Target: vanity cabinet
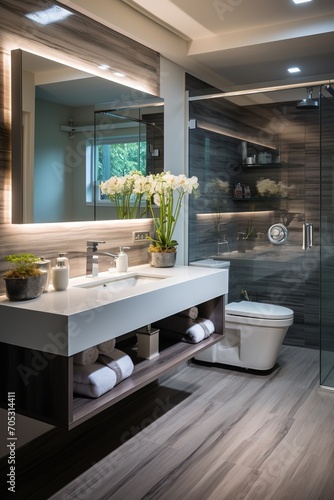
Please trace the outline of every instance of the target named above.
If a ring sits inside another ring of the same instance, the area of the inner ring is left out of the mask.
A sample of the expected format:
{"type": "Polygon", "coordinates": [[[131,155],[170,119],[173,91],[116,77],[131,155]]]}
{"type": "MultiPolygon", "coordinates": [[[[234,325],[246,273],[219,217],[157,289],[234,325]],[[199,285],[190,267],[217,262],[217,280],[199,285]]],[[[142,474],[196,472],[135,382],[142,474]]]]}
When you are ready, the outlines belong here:
{"type": "MultiPolygon", "coordinates": [[[[148,285],[147,289],[115,301],[102,305],[110,328],[102,335],[97,333],[101,327],[104,332],[103,317],[103,310],[97,315],[96,326],[90,324],[86,333],[82,325],[75,343],[57,349],[50,349],[50,328],[53,322],[47,323],[49,314],[53,319],[54,311],[43,311],[43,302],[48,303],[52,298],[50,293],[28,304],[14,306],[4,299],[0,303],[0,313],[4,313],[4,329],[0,337],[0,375],[2,382],[0,392],[1,407],[7,408],[8,392],[15,393],[15,405],[17,413],[58,426],[71,429],[162,376],[170,370],[192,358],[195,354],[221,340],[224,329],[224,297],[228,288],[228,275],[226,270],[195,268],[180,266],[169,270],[159,270],[159,274],[166,274],[170,279],[154,289],[153,285],[148,285]],[[163,349],[157,357],[151,360],[142,360],[136,363],[133,374],[105,394],[95,399],[73,395],[73,356],[83,348],[87,348],[107,340],[129,333],[127,320],[121,317],[119,324],[125,324],[124,329],[119,327],[116,315],[119,309],[121,316],[124,305],[135,329],[181,311],[196,304],[201,317],[209,318],[215,325],[215,332],[207,339],[197,344],[190,344],[179,342],[163,349]],[[28,318],[30,313],[31,319],[40,317],[40,322],[34,325],[48,325],[44,331],[36,332],[35,342],[30,331],[23,332],[27,326],[26,322],[20,322],[20,314],[24,318],[28,318]],[[140,310],[142,303],[146,303],[145,324],[140,310]],[[12,342],[9,342],[8,328],[12,328],[12,342]],[[155,306],[156,301],[161,306],[159,311],[155,306]]],[[[76,293],[71,286],[68,291],[56,296],[71,301],[71,292],[76,293]]],[[[81,312],[86,316],[89,309],[81,312]]],[[[53,337],[58,338],[54,331],[53,337]]]]}

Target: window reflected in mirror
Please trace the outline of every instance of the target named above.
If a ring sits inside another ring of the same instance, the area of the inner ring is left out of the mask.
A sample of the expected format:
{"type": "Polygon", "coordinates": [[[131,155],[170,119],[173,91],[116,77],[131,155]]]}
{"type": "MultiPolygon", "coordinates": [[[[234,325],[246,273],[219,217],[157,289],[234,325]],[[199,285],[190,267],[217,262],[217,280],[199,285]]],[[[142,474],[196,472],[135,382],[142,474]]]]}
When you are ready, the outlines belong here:
{"type": "MultiPolygon", "coordinates": [[[[158,173],[163,170],[163,114],[160,106],[148,106],[142,109],[110,110],[104,110],[95,113],[95,149],[90,152],[91,168],[86,171],[90,174],[91,183],[95,178],[94,204],[96,208],[96,216],[98,220],[109,218],[108,214],[112,213],[112,218],[123,218],[113,200],[100,190],[100,184],[111,178],[123,178],[134,172],[138,172],[144,176],[150,174],[158,173]]],[[[141,210],[133,211],[138,216],[145,216],[145,202],[143,198],[141,210]]],[[[133,207],[138,200],[129,200],[133,207]]]]}

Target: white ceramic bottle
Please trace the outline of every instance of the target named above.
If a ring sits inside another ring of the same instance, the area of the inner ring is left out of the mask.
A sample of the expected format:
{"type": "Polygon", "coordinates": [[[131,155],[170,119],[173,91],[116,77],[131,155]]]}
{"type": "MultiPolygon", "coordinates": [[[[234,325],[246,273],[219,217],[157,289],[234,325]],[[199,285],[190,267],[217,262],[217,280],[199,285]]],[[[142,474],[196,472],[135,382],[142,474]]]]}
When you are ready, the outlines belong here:
{"type": "Polygon", "coordinates": [[[128,256],[124,251],[124,249],[130,249],[130,247],[120,247],[120,252],[118,255],[118,256],[115,261],[116,265],[116,271],[119,272],[126,272],[128,268],[128,256]]]}
{"type": "Polygon", "coordinates": [[[70,272],[70,268],[69,259],[66,257],[67,253],[65,252],[59,252],[58,256],[61,257],[63,257],[65,261],[65,265],[68,269],[69,274],[70,272]]]}
{"type": "Polygon", "coordinates": [[[56,266],[52,268],[52,282],[53,288],[57,291],[59,291],[66,290],[68,286],[69,280],[69,271],[65,261],[68,260],[64,257],[58,257],[56,266]]]}

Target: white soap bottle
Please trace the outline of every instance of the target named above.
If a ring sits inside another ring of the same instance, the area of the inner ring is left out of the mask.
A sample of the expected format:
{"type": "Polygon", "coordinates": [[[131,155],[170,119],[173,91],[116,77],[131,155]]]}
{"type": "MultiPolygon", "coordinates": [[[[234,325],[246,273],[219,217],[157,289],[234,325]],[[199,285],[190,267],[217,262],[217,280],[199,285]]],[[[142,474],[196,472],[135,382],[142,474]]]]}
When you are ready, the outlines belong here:
{"type": "Polygon", "coordinates": [[[66,290],[68,286],[69,280],[69,272],[68,268],[66,264],[67,259],[64,257],[58,257],[56,266],[52,268],[52,282],[53,288],[57,291],[59,291],[66,290]]]}
{"type": "Polygon", "coordinates": [[[65,261],[65,265],[68,269],[69,275],[70,273],[70,268],[69,259],[66,257],[67,253],[65,252],[59,252],[59,257],[63,257],[65,261]]]}
{"type": "Polygon", "coordinates": [[[117,257],[115,262],[116,264],[116,271],[119,272],[126,272],[128,268],[128,256],[124,251],[124,249],[130,249],[130,247],[120,247],[120,252],[117,257]]]}

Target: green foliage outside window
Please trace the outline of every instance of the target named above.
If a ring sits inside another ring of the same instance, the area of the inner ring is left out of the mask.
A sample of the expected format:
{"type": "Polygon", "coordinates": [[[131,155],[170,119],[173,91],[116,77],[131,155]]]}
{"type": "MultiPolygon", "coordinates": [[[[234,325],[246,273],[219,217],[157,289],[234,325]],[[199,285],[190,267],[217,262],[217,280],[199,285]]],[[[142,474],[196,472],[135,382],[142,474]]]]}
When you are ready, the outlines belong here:
{"type": "Polygon", "coordinates": [[[97,146],[97,173],[98,181],[102,181],[108,179],[113,176],[123,176],[135,171],[139,171],[146,175],[146,142],[125,142],[123,143],[101,144],[97,146]]]}

